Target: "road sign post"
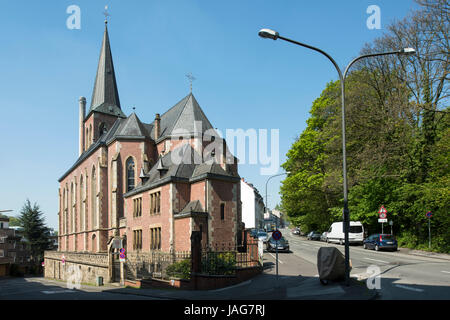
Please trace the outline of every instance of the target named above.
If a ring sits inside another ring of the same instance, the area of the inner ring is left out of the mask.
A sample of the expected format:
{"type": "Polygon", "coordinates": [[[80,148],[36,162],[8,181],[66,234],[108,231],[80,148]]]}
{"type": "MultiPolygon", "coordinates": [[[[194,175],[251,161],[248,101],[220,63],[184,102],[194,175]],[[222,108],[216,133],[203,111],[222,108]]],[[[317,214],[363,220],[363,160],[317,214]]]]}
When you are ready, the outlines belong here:
{"type": "Polygon", "coordinates": [[[278,284],[278,242],[281,238],[282,236],[281,232],[277,229],[272,233],[272,237],[275,241],[276,251],[276,274],[277,286],[278,284]]]}
{"type": "Polygon", "coordinates": [[[378,222],[382,224],[382,235],[384,232],[384,223],[387,222],[388,222],[387,217],[387,211],[384,207],[384,205],[382,205],[379,210],[378,213],[379,213],[379,217],[378,222]]]}

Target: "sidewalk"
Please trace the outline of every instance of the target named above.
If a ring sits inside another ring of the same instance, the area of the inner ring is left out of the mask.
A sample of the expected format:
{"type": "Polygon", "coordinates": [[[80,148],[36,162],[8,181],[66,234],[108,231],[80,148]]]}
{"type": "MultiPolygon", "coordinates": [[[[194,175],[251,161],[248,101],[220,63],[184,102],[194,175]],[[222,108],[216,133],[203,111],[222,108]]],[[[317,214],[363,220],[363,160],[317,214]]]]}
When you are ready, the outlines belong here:
{"type": "Polygon", "coordinates": [[[376,291],[368,290],[364,283],[359,282],[355,279],[351,279],[349,287],[345,286],[343,282],[324,285],[320,283],[315,265],[305,260],[301,259],[297,269],[302,271],[300,275],[279,275],[277,279],[273,266],[267,265],[263,273],[247,281],[233,286],[219,289],[198,291],[190,290],[164,289],[156,289],[112,288],[107,292],[114,293],[140,295],[156,298],[166,299],[187,300],[371,300],[376,298],[376,291]]]}

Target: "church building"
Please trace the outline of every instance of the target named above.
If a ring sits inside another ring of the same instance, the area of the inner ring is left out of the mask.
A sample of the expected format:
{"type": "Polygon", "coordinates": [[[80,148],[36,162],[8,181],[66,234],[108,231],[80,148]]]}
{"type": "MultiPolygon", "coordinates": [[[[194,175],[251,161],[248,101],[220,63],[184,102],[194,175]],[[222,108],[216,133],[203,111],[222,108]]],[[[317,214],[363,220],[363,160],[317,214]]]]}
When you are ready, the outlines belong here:
{"type": "Polygon", "coordinates": [[[243,225],[241,221],[240,178],[238,174],[237,159],[230,154],[223,139],[218,135],[194,96],[191,92],[181,99],[174,99],[174,105],[165,109],[150,104],[142,107],[154,109],[155,119],[140,119],[136,113],[126,115],[122,109],[115,74],[106,21],[96,76],[90,105],[88,110],[84,96],[79,99],[79,156],[74,163],[59,179],[59,251],[90,254],[112,252],[112,243],[119,243],[125,248],[127,253],[160,251],[167,252],[189,251],[191,247],[190,236],[193,231],[201,231],[202,244],[206,247],[226,244],[231,247],[240,244],[243,225]]]}

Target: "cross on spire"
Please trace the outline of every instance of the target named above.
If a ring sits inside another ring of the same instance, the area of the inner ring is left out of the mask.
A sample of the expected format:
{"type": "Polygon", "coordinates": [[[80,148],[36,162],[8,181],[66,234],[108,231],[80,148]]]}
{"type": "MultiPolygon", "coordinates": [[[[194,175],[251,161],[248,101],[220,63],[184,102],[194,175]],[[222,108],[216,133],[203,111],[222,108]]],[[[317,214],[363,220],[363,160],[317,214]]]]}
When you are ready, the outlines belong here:
{"type": "Polygon", "coordinates": [[[103,14],[105,17],[105,24],[109,23],[108,22],[108,18],[110,15],[107,10],[108,10],[108,5],[106,5],[103,14]]]}
{"type": "Polygon", "coordinates": [[[186,77],[189,79],[190,83],[190,91],[192,94],[192,82],[197,79],[192,75],[191,71],[190,73],[186,74],[186,77]]]}

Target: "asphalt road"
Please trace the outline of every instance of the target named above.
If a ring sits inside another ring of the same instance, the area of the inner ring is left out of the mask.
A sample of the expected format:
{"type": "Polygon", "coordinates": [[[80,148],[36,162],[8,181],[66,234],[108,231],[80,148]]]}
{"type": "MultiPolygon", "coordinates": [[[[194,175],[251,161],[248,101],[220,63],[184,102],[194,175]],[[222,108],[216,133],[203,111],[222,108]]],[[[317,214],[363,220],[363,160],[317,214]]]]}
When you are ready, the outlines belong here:
{"type": "MultiPolygon", "coordinates": [[[[378,291],[380,298],[384,300],[401,299],[439,300],[443,299],[447,300],[450,299],[450,260],[446,260],[428,257],[415,256],[398,252],[366,250],[360,245],[350,245],[350,257],[352,264],[351,277],[362,279],[373,278],[369,279],[371,284],[376,285],[375,278],[376,274],[368,268],[379,268],[380,287],[378,291]]],[[[338,248],[344,254],[344,246],[337,244],[329,244],[319,241],[308,241],[305,237],[301,237],[291,234],[290,230],[284,228],[283,234],[290,244],[291,254],[304,259],[316,265],[317,257],[317,253],[320,247],[331,246],[338,248]]],[[[290,258],[286,256],[279,255],[280,266],[287,270],[290,258]]]]}
{"type": "Polygon", "coordinates": [[[0,280],[0,300],[161,300],[161,299],[145,296],[126,294],[121,294],[115,291],[117,289],[113,287],[99,287],[82,285],[80,289],[68,289],[65,282],[48,280],[41,277],[37,278],[9,278],[0,280]]]}

